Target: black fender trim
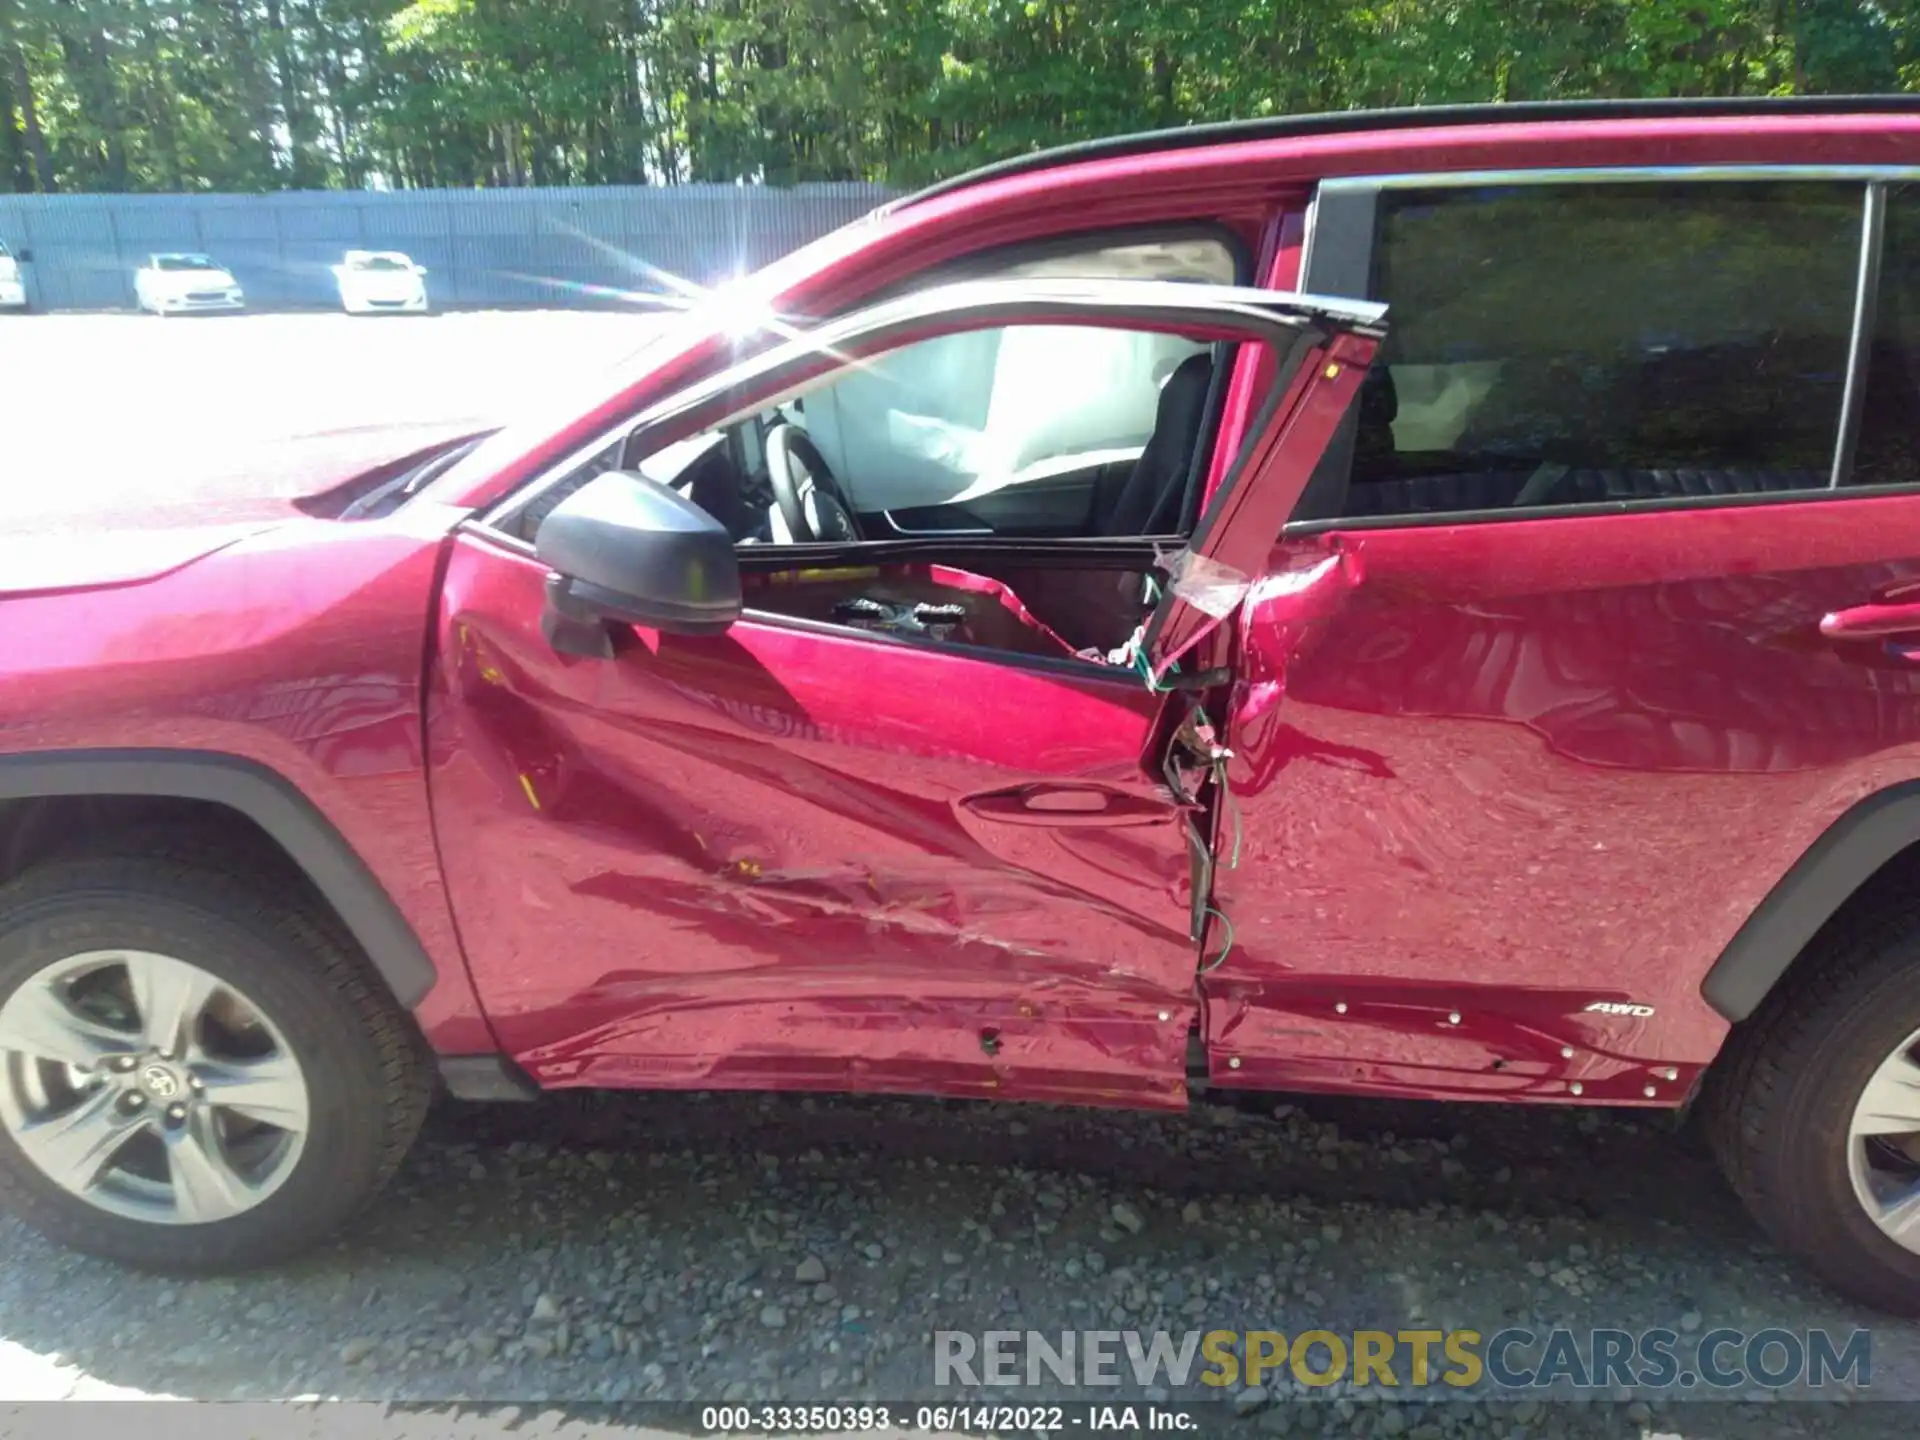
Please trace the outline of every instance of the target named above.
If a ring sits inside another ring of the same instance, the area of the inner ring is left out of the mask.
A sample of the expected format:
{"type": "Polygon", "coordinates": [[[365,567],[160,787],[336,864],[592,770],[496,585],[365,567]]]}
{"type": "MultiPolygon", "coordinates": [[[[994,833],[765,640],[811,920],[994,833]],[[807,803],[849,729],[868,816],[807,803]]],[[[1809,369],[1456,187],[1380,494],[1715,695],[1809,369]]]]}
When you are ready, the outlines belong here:
{"type": "Polygon", "coordinates": [[[1850,808],[1806,851],[1743,925],[1702,981],[1701,995],[1722,1017],[1737,1023],[1752,1015],[1798,956],[1832,916],[1895,855],[1920,840],[1920,781],[1881,790],[1850,808]]]}
{"type": "Polygon", "coordinates": [[[442,1081],[449,1095],[456,1100],[478,1102],[530,1102],[544,1094],[537,1083],[508,1056],[497,1054],[440,1056],[438,1067],[442,1081]]]}
{"type": "Polygon", "coordinates": [[[269,768],[241,758],[209,752],[161,750],[38,752],[0,758],[0,800],[84,796],[178,798],[221,804],[249,818],[280,845],[332,907],[404,1007],[411,1010],[431,991],[439,974],[418,937],[374,875],[334,827],[288,780],[269,768]]]}

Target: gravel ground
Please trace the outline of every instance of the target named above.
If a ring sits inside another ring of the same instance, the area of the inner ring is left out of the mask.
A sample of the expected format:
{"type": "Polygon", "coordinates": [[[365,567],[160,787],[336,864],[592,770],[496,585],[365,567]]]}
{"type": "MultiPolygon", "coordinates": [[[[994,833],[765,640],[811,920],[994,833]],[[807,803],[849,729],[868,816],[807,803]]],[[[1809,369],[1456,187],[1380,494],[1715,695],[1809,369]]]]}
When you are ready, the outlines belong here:
{"type": "Polygon", "coordinates": [[[213,1399],[317,1396],[481,1406],[459,1425],[503,1424],[495,1406],[568,1411],[588,1402],[962,1398],[931,1388],[934,1329],[1246,1329],[1666,1325],[1694,1337],[1715,1326],[1874,1327],[1873,1393],[1804,1405],[1620,1395],[1585,1403],[1356,1404],[1337,1390],[1312,1400],[1279,1389],[1213,1407],[1214,1431],[1392,1436],[1862,1434],[1911,1430],[1912,1406],[1873,1403],[1873,1395],[1920,1395],[1920,1329],[1878,1322],[1825,1294],[1759,1240],[1693,1140],[1664,1118],[1333,1101],[1204,1103],[1184,1117],[868,1099],[658,1096],[556,1097],[528,1107],[443,1108],[391,1194],[338,1246],[277,1274],[190,1283],[138,1276],[49,1249],[9,1222],[0,1228],[0,1334],[47,1369],[40,1393],[124,1391],[213,1399]]]}
{"type": "MultiPolygon", "coordinates": [[[[1182,1117],[848,1098],[645,1096],[552,1098],[527,1107],[442,1107],[390,1194],[339,1244],[277,1273],[193,1283],[133,1275],[56,1250],[0,1219],[0,1401],[153,1395],[210,1400],[355,1399],[381,1407],[141,1407],[142,1436],[401,1434],[409,1436],[702,1434],[697,1411],[607,1411],[603,1403],[931,1399],[934,1330],[1235,1329],[1668,1326],[1695,1340],[1712,1327],[1873,1328],[1872,1389],[1804,1404],[1655,1395],[1394,1406],[1278,1387],[1211,1405],[1201,1433],[1390,1436],[1717,1436],[1911,1433],[1920,1397],[1920,1326],[1885,1321],[1829,1296],[1759,1239],[1691,1135],[1667,1117],[1312,1100],[1202,1103],[1182,1117]]],[[[81,490],[143,512],[180,499],[271,494],[299,439],[400,420],[450,428],[518,404],[528,374],[542,386],[584,378],[645,343],[652,321],[606,314],[499,314],[391,321],[296,315],[168,322],[121,316],[33,317],[0,325],[0,501],[10,529],[33,528],[81,490]]],[[[0,1434],[50,1434],[95,1412],[0,1405],[0,1434]]]]}

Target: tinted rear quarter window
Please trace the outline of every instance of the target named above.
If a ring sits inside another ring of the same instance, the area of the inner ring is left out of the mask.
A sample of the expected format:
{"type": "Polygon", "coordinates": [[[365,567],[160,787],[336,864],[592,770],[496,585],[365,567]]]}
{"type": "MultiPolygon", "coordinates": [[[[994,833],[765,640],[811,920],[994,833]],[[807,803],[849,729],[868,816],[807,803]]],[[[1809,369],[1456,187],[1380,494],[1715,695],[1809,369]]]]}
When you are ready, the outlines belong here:
{"type": "Polygon", "coordinates": [[[1851,483],[1862,485],[1920,485],[1920,188],[1904,187],[1892,191],[1887,206],[1875,328],[1862,389],[1862,420],[1851,483]]]}
{"type": "Polygon", "coordinates": [[[1862,189],[1857,184],[1587,183],[1390,192],[1382,196],[1370,291],[1389,305],[1389,335],[1359,402],[1348,515],[1396,515],[1809,488],[1828,484],[1843,402],[1857,279],[1862,189]]]}

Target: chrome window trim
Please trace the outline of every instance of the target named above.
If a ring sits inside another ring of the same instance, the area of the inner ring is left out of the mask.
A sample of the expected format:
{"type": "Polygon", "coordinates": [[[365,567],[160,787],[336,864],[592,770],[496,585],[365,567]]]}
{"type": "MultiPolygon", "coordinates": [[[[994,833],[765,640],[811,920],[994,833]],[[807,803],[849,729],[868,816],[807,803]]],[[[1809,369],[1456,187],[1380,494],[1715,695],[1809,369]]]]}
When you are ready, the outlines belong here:
{"type": "Polygon", "coordinates": [[[1727,164],[1709,165],[1538,168],[1506,170],[1405,172],[1334,177],[1319,181],[1315,192],[1338,193],[1371,190],[1508,187],[1533,185],[1662,182],[1666,181],[1761,182],[1831,181],[1894,184],[1920,180],[1920,166],[1727,164]]]}
{"type": "Polygon", "coordinates": [[[1888,185],[1878,181],[1867,184],[1862,210],[1861,238],[1856,281],[1855,310],[1829,489],[1842,490],[1852,469],[1864,416],[1865,385],[1870,362],[1873,331],[1878,319],[1880,277],[1882,265],[1888,185]]]}
{"type": "Polygon", "coordinates": [[[1870,487],[1820,485],[1801,489],[1713,496],[1680,496],[1630,500],[1607,500],[1521,510],[1509,508],[1468,510],[1388,516],[1372,516],[1289,522],[1281,528],[1282,541],[1329,533],[1368,532],[1607,518],[1745,508],[1767,508],[1789,504],[1854,503],[1920,497],[1920,482],[1870,487]]]}
{"type": "Polygon", "coordinates": [[[1294,277],[1295,283],[1304,285],[1312,274],[1316,239],[1320,230],[1321,198],[1329,183],[1323,181],[1315,186],[1308,199],[1303,219],[1301,244],[1296,273],[1294,277]]]}

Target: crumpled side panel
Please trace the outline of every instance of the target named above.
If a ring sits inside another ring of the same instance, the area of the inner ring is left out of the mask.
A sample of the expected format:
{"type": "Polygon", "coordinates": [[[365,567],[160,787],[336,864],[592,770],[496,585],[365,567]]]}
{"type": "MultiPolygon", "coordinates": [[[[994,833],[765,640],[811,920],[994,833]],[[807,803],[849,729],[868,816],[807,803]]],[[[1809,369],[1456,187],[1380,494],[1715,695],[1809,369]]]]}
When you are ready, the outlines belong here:
{"type": "Polygon", "coordinates": [[[489,1014],[508,1049],[545,1084],[876,1089],[1156,1105],[1184,1105],[1185,1041],[1195,1015],[1184,830],[1139,763],[1160,703],[1127,677],[1079,680],[988,659],[746,621],[724,636],[693,640],[639,633],[612,662],[558,658],[540,639],[541,567],[463,538],[449,563],[444,643],[432,716],[434,809],[456,907],[489,1014]],[[1102,826],[1075,812],[1007,815],[1004,797],[1038,781],[1124,800],[1127,823],[1102,826]]]}

